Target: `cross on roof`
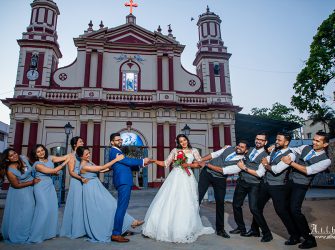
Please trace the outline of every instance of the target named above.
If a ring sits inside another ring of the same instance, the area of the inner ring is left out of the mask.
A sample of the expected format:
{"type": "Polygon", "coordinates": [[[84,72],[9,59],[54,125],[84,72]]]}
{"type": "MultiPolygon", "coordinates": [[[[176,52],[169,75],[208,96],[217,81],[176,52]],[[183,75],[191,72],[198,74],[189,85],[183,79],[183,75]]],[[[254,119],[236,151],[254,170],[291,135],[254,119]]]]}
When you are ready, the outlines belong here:
{"type": "Polygon", "coordinates": [[[134,7],[138,7],[138,4],[137,3],[133,3],[133,0],[129,0],[129,4],[127,1],[125,4],[126,7],[130,7],[130,14],[132,14],[133,8],[134,7]]]}

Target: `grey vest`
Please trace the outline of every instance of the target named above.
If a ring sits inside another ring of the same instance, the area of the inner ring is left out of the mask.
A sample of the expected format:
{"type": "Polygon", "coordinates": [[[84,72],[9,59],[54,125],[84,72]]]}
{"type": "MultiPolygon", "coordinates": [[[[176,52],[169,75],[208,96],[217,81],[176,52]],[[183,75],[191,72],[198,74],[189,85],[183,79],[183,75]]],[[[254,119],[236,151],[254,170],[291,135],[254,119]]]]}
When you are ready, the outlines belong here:
{"type": "MultiPolygon", "coordinates": [[[[246,166],[250,169],[254,170],[258,170],[258,168],[263,158],[268,156],[268,155],[265,150],[261,153],[252,161],[251,162],[249,157],[251,153],[253,150],[253,148],[250,148],[247,154],[244,159],[244,162],[246,166]]],[[[260,183],[261,178],[254,176],[244,171],[241,171],[240,174],[240,179],[243,180],[248,183],[256,184],[260,183]]]]}
{"type": "MultiPolygon", "coordinates": [[[[285,181],[290,169],[289,167],[285,169],[280,173],[276,174],[271,171],[266,171],[264,178],[264,183],[268,183],[270,185],[285,185],[285,181]]],[[[281,158],[293,152],[290,151],[292,150],[288,150],[282,154],[278,155],[275,159],[272,159],[273,155],[277,152],[272,151],[270,155],[270,165],[277,165],[281,160],[281,158]]]]}
{"type": "MultiPolygon", "coordinates": [[[[322,155],[315,156],[310,159],[306,161],[304,161],[304,159],[309,153],[313,148],[309,146],[306,146],[302,151],[301,155],[297,154],[296,162],[301,165],[305,166],[309,166],[323,160],[329,159],[325,153],[321,154],[322,155]]],[[[313,179],[315,175],[306,175],[303,173],[293,168],[293,169],[290,175],[290,180],[291,178],[294,183],[305,185],[309,185],[313,179]]]]}
{"type": "MultiPolygon", "coordinates": [[[[221,154],[216,158],[213,159],[209,161],[209,163],[215,166],[218,166],[223,168],[227,166],[236,165],[239,160],[227,161],[224,160],[228,157],[228,156],[234,152],[235,152],[235,148],[234,147],[230,147],[226,149],[225,149],[222,154],[221,154]]],[[[224,175],[221,171],[221,173],[214,171],[208,168],[206,168],[207,172],[209,172],[213,177],[222,178],[227,178],[227,175],[224,175]]]]}

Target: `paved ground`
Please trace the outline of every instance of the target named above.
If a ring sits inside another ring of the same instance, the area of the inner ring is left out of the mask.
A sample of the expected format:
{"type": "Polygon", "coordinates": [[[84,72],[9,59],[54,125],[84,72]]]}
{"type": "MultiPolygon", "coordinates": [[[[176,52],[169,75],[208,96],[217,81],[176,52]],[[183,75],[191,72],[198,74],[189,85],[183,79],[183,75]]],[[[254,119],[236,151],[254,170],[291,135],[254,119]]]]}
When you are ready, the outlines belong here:
{"type": "MultiPolygon", "coordinates": [[[[39,249],[37,250],[69,249],[73,250],[80,249],[100,250],[109,249],[143,249],[147,250],[154,249],[190,249],[194,250],[201,249],[219,249],[217,248],[229,249],[298,249],[297,246],[288,247],[283,245],[284,241],[287,236],[281,222],[274,212],[271,202],[266,207],[264,214],[274,235],[274,241],[267,243],[261,243],[259,238],[244,238],[233,234],[231,239],[224,239],[213,234],[199,237],[195,243],[189,244],[179,244],[160,242],[142,237],[138,228],[135,235],[130,237],[131,242],[123,244],[112,242],[107,244],[97,243],[90,243],[83,238],[74,240],[63,238],[58,238],[38,244],[26,245],[10,245],[0,242],[0,249],[12,250],[39,249]]],[[[330,231],[332,226],[335,229],[335,218],[333,214],[335,206],[335,190],[322,190],[312,190],[308,192],[307,199],[304,203],[303,211],[306,215],[309,222],[318,225],[319,230],[321,227],[325,230],[328,225],[330,231]]],[[[128,212],[136,218],[143,219],[146,211],[158,189],[147,189],[149,190],[133,191],[129,209],[128,212]]],[[[215,225],[215,204],[211,202],[204,202],[201,207],[201,214],[204,225],[215,225]]],[[[228,188],[226,208],[226,231],[235,227],[232,212],[232,207],[230,201],[232,197],[233,190],[228,188]]],[[[335,238],[331,239],[318,239],[319,249],[335,249],[335,238]]],[[[246,224],[250,226],[251,216],[246,202],[244,208],[244,212],[246,224]]],[[[59,210],[59,218],[61,222],[63,208],[59,210]]],[[[2,218],[3,209],[0,209],[0,218],[2,218]]],[[[164,210],[161,215],[164,216],[164,210]]]]}

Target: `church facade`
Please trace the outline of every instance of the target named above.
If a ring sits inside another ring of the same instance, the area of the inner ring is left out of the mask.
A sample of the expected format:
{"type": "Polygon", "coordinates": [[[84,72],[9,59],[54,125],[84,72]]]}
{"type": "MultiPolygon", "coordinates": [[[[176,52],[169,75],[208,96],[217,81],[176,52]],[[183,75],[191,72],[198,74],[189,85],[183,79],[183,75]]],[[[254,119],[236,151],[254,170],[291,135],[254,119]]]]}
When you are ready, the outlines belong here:
{"type": "MultiPolygon", "coordinates": [[[[176,40],[170,27],[167,35],[163,34],[160,27],[155,31],[150,31],[136,24],[136,17],[131,13],[127,16],[124,24],[111,28],[105,27],[102,22],[95,31],[91,22],[86,32],[73,40],[77,49],[77,57],[73,63],[64,67],[57,67],[62,55],[57,40],[57,20],[60,14],[57,4],[51,0],[34,0],[31,4],[31,19],[26,31],[18,41],[20,52],[14,96],[2,101],[11,109],[9,143],[19,152],[27,154],[33,145],[41,143],[53,152],[57,149],[66,147],[66,137],[63,126],[69,122],[73,128],[70,138],[77,135],[82,137],[87,145],[91,148],[93,162],[100,164],[104,162],[105,147],[110,145],[109,137],[112,132],[120,132],[129,144],[147,149],[148,157],[164,160],[175,145],[175,137],[187,126],[190,130],[189,137],[193,147],[198,148],[203,156],[225,144],[235,144],[235,114],[242,109],[233,105],[229,72],[229,54],[221,36],[220,17],[208,9],[199,18],[197,22],[199,36],[198,49],[193,64],[196,68],[196,75],[184,69],[181,63],[181,55],[185,47],[176,40]]],[[[164,180],[171,170],[149,165],[146,176],[149,186],[155,186],[164,180]]]]}

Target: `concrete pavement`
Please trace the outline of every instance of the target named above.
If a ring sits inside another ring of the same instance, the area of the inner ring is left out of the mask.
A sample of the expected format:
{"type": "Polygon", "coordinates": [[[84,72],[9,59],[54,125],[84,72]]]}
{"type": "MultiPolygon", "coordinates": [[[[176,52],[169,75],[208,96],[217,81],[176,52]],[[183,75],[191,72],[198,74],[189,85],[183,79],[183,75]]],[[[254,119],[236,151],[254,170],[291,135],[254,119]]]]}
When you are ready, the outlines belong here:
{"type": "MultiPolygon", "coordinates": [[[[251,249],[289,249],[298,249],[297,246],[288,247],[283,244],[285,239],[275,234],[274,235],[274,240],[268,243],[261,243],[259,238],[246,238],[235,235],[231,235],[231,239],[225,239],[214,234],[210,235],[200,236],[197,241],[191,244],[179,244],[162,242],[158,242],[154,240],[142,237],[140,233],[140,229],[136,229],[136,235],[129,237],[131,242],[122,244],[113,242],[107,244],[99,243],[93,243],[89,242],[83,238],[74,240],[72,240],[65,238],[58,238],[38,244],[24,245],[10,245],[0,241],[0,249],[13,250],[29,250],[33,249],[40,250],[67,249],[71,250],[80,249],[100,250],[109,249],[143,249],[147,250],[156,249],[190,249],[194,250],[203,249],[251,249]]],[[[128,212],[136,218],[143,219],[148,208],[158,189],[146,189],[148,190],[133,191],[128,212]]],[[[211,225],[215,226],[215,205],[207,203],[201,206],[201,215],[203,223],[207,226],[211,225]]],[[[226,214],[226,230],[228,231],[235,227],[234,223],[230,223],[227,221],[232,221],[232,214],[226,214]]],[[[232,195],[232,190],[228,190],[227,200],[231,199],[232,195]]],[[[63,207],[59,211],[59,221],[61,222],[63,210],[63,207]]],[[[162,211],[162,216],[164,216],[164,211],[162,211]]],[[[326,249],[324,246],[322,249],[326,249]]]]}

